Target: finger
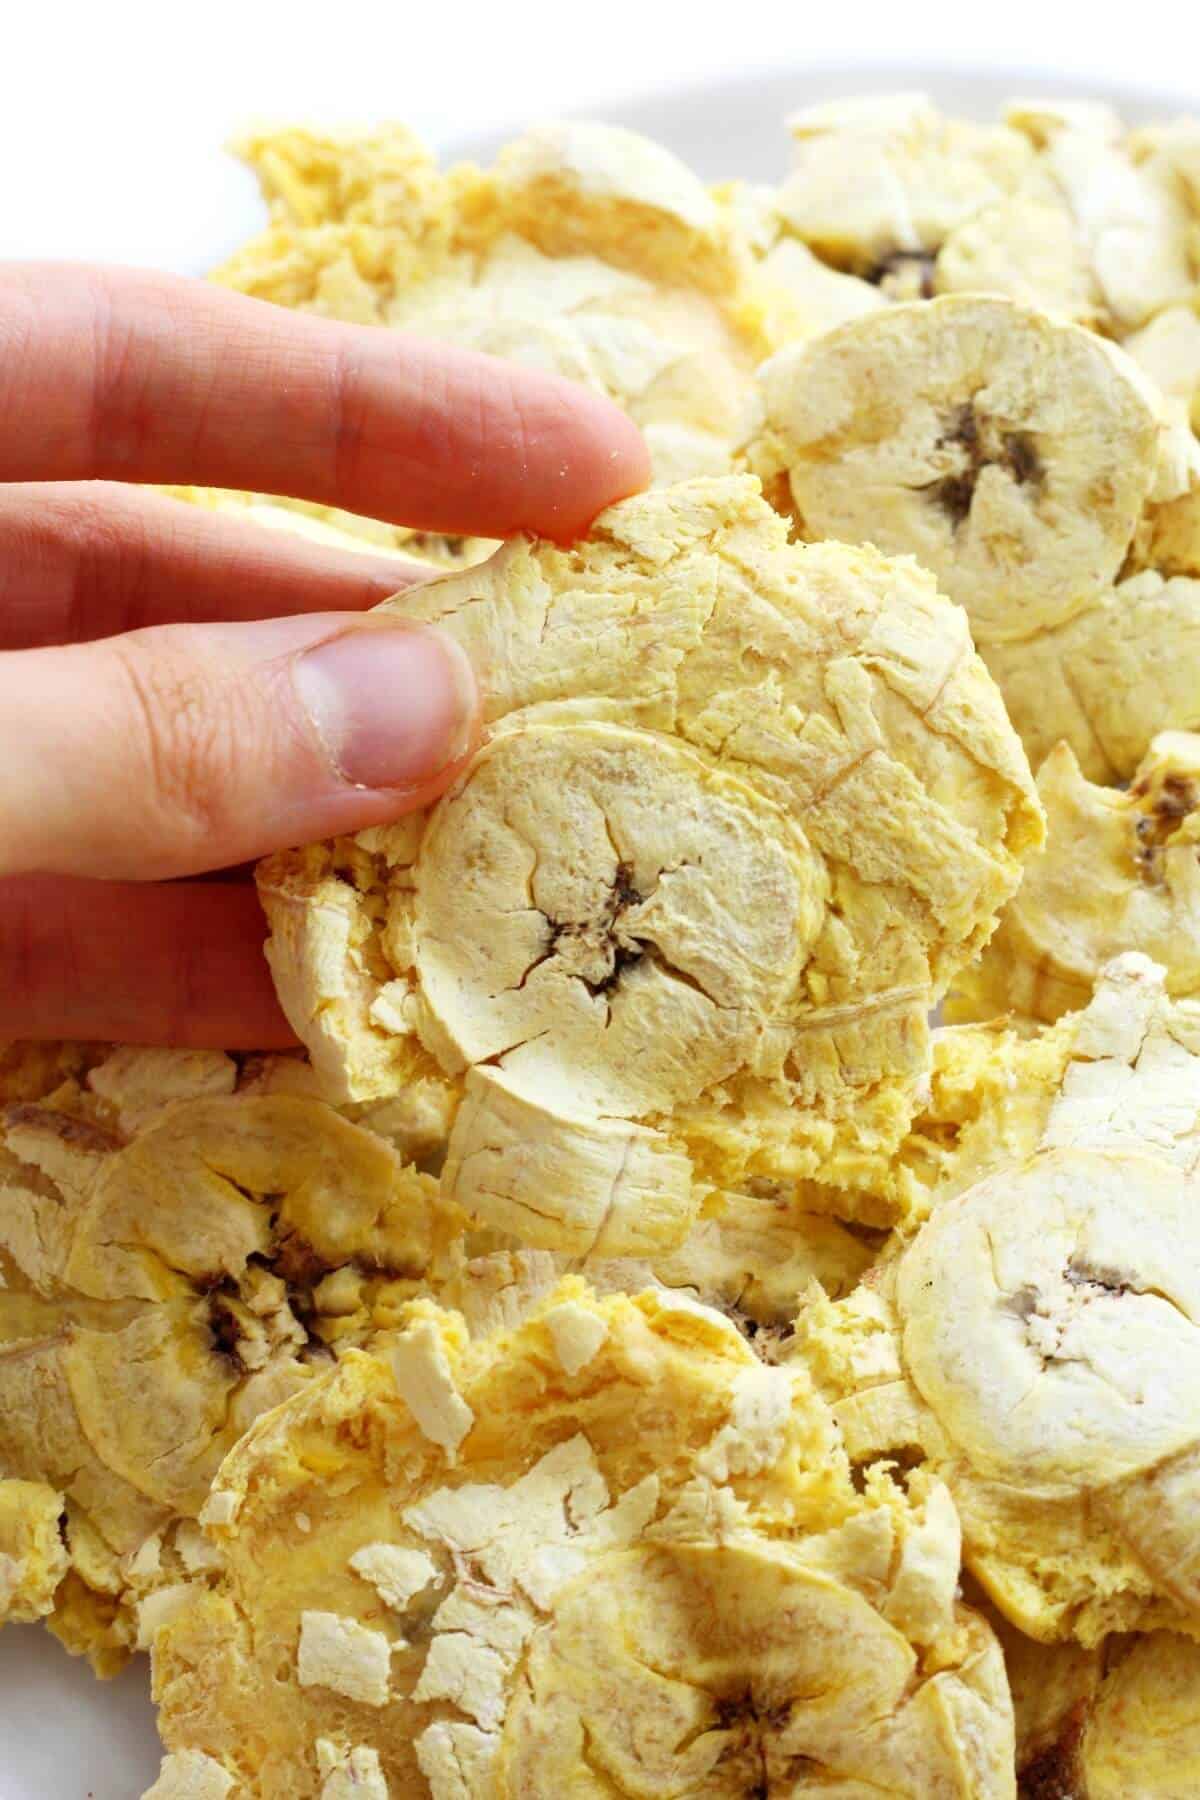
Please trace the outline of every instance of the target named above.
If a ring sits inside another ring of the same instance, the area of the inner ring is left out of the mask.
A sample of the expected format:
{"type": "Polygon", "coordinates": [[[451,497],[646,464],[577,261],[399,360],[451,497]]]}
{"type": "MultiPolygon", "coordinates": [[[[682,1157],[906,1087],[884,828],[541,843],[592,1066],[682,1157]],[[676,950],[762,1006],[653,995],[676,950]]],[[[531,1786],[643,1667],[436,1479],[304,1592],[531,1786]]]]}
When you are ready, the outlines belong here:
{"type": "Polygon", "coordinates": [[[0,1037],[85,1039],[190,1047],[273,1049],[296,1043],[276,1000],[263,953],[265,922],[253,888],[243,884],[192,883],[145,885],[63,880],[42,876],[0,880],[0,1037]]]}
{"type": "Polygon", "coordinates": [[[453,776],[472,744],[478,705],[472,673],[459,647],[436,629],[406,624],[389,615],[321,614],[251,623],[161,627],[92,644],[0,654],[0,710],[6,749],[0,764],[0,875],[36,871],[135,880],[177,876],[237,863],[276,848],[361,829],[430,801],[453,776]]]}
{"type": "Polygon", "coordinates": [[[364,610],[404,587],[438,572],[431,567],[377,550],[346,550],[115,483],[37,483],[0,486],[0,650],[92,640],[161,623],[267,618],[308,612],[364,610]]]}
{"type": "Polygon", "coordinates": [[[0,480],[109,478],[214,485],[290,494],[435,531],[503,537],[523,528],[564,539],[581,534],[601,508],[646,484],[648,457],[637,429],[609,400],[559,378],[390,330],[341,324],[286,310],[201,283],[139,272],[29,263],[0,272],[0,416],[23,422],[0,448],[0,480]]]}

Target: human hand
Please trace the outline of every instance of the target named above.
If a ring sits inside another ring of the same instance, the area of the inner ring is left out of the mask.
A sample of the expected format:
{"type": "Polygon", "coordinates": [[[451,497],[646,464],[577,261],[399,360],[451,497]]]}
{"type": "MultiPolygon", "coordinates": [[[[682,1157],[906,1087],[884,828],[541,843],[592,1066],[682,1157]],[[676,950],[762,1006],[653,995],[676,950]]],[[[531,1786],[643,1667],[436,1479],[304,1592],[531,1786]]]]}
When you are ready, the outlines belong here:
{"type": "Polygon", "coordinates": [[[363,611],[427,570],[379,555],[338,552],[116,483],[193,483],[289,494],[432,531],[500,537],[525,529],[569,541],[606,505],[645,484],[649,463],[636,428],[608,401],[562,380],[400,334],[327,322],[181,279],[58,264],[0,268],[0,790],[0,1035],[266,1048],[294,1042],[275,1000],[262,954],[264,924],[249,880],[180,880],[245,862],[277,848],[365,828],[427,803],[452,779],[473,745],[478,703],[470,667],[447,636],[363,611]]]}

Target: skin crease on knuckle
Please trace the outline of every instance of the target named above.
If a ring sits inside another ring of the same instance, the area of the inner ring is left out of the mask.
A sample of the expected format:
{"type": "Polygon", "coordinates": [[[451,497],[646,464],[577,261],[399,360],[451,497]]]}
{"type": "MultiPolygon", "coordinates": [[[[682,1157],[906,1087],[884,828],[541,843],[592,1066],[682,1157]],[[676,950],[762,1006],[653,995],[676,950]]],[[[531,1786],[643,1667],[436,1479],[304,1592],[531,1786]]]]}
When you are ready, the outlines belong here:
{"type": "Polygon", "coordinates": [[[359,485],[365,433],[366,391],[360,356],[343,346],[332,362],[329,375],[330,445],[334,485],[339,492],[354,492],[359,485]]]}
{"type": "Polygon", "coordinates": [[[90,468],[103,465],[116,474],[123,466],[135,470],[146,466],[149,448],[162,438],[166,426],[176,452],[186,455],[202,441],[212,390],[226,378],[217,358],[188,354],[188,309],[176,303],[173,285],[153,277],[117,278],[99,271],[90,286],[92,345],[92,401],[87,429],[86,463],[90,468]],[[171,366],[146,352],[147,343],[169,343],[187,378],[176,373],[170,385],[185,388],[189,403],[172,417],[164,417],[163,378],[171,366]],[[178,435],[182,426],[187,436],[181,444],[178,435]]]}
{"type": "Polygon", "coordinates": [[[482,417],[485,399],[485,379],[466,384],[430,346],[414,341],[405,345],[410,354],[398,359],[377,348],[369,358],[358,347],[343,346],[330,368],[330,439],[334,482],[339,492],[353,493],[378,484],[385,468],[397,490],[430,485],[430,471],[436,471],[449,496],[469,490],[492,459],[476,451],[468,464],[463,457],[464,438],[483,445],[482,417]],[[396,432],[397,415],[405,417],[405,433],[396,432]],[[395,392],[397,382],[404,393],[397,408],[395,392]]]}
{"type": "Polygon", "coordinates": [[[152,603],[149,588],[148,535],[144,521],[124,497],[105,484],[78,484],[82,492],[72,496],[72,505],[60,505],[56,533],[65,533],[71,546],[71,574],[62,596],[63,615],[60,642],[69,643],[96,635],[95,625],[102,620],[109,636],[138,628],[152,603]]]}
{"type": "Polygon", "coordinates": [[[83,482],[40,494],[35,508],[23,492],[0,493],[0,648],[67,644],[136,628],[148,603],[147,530],[137,510],[116,485],[83,482]]]}
{"type": "Polygon", "coordinates": [[[92,383],[89,416],[85,432],[85,462],[95,466],[102,452],[109,465],[126,461],[134,465],[155,424],[153,408],[147,405],[147,378],[137,359],[131,354],[135,332],[116,305],[109,284],[99,277],[90,285],[90,326],[92,337],[90,364],[92,383]]]}
{"type": "Polygon", "coordinates": [[[21,397],[30,366],[29,352],[35,334],[36,304],[31,282],[22,278],[22,271],[0,272],[0,410],[0,417],[12,417],[21,397]]]}

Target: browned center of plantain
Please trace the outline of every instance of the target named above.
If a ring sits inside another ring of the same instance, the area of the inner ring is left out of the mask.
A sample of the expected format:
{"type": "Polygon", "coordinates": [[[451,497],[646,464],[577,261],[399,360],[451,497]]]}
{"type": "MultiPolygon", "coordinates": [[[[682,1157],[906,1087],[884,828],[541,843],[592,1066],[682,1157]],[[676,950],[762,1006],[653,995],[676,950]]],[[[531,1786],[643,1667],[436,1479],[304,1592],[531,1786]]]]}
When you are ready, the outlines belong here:
{"type": "Polygon", "coordinates": [[[829,1773],[816,1758],[784,1750],[778,1741],[790,1722],[791,1710],[788,1704],[773,1705],[748,1687],[740,1691],[715,1698],[715,1720],[711,1729],[731,1733],[731,1742],[716,1765],[730,1785],[728,1791],[739,1795],[742,1800],[769,1800],[772,1795],[795,1791],[796,1785],[829,1773]]]}
{"type": "Polygon", "coordinates": [[[951,451],[959,467],[928,485],[926,490],[948,516],[956,532],[970,514],[979,478],[986,467],[998,467],[1007,472],[1017,486],[1039,489],[1043,482],[1043,469],[1032,434],[1025,431],[1007,431],[977,411],[969,400],[955,409],[937,441],[937,448],[951,451]]]}
{"type": "Polygon", "coordinates": [[[224,1278],[210,1290],[207,1301],[208,1324],[213,1350],[232,1364],[238,1373],[248,1373],[248,1366],[241,1353],[243,1337],[241,1324],[234,1309],[234,1303],[239,1297],[236,1285],[230,1278],[224,1278]]]}
{"type": "Polygon", "coordinates": [[[1117,1271],[1098,1267],[1076,1256],[1070,1260],[1064,1271],[1065,1280],[1074,1287],[1081,1289],[1089,1288],[1114,1296],[1120,1296],[1131,1291],[1130,1285],[1117,1271]]]}
{"type": "Polygon", "coordinates": [[[777,1364],[783,1360],[795,1335],[795,1328],[793,1323],[767,1324],[749,1315],[737,1303],[725,1305],[722,1310],[764,1363],[777,1364]]]}
{"type": "Polygon", "coordinates": [[[622,860],[617,865],[612,884],[595,916],[588,921],[564,923],[552,920],[548,954],[558,956],[569,972],[579,978],[593,996],[607,995],[616,987],[624,969],[640,961],[645,953],[645,946],[624,929],[622,921],[628,911],[642,903],[644,897],[634,886],[632,865],[622,860]]]}
{"type": "Polygon", "coordinates": [[[306,1239],[281,1224],[275,1228],[279,1233],[276,1246],[265,1265],[287,1284],[290,1297],[298,1291],[308,1291],[335,1267],[345,1266],[341,1264],[332,1264],[318,1253],[306,1239]]]}
{"type": "Polygon", "coordinates": [[[1028,1761],[1018,1771],[1018,1794],[1021,1800],[1086,1800],[1079,1769],[1079,1748],[1085,1721],[1085,1710],[1082,1703],[1072,1711],[1059,1738],[1028,1761]]]}
{"type": "Polygon", "coordinates": [[[733,1741],[718,1764],[726,1775],[746,1784],[730,1792],[739,1792],[745,1800],[768,1800],[771,1790],[768,1736],[783,1729],[788,1719],[788,1707],[769,1708],[747,1687],[740,1692],[719,1697],[715,1702],[715,1729],[731,1733],[733,1741]]]}
{"type": "Polygon", "coordinates": [[[932,299],[935,292],[936,253],[929,250],[903,250],[897,249],[885,255],[864,271],[864,279],[881,290],[891,299],[903,302],[918,299],[932,299]]]}
{"type": "Polygon", "coordinates": [[[1134,863],[1143,882],[1156,885],[1163,879],[1162,854],[1175,836],[1181,823],[1200,805],[1200,792],[1195,781],[1178,773],[1150,771],[1135,782],[1130,791],[1139,804],[1139,811],[1134,824],[1135,844],[1133,850],[1134,863]]]}
{"type": "MultiPolygon", "coordinates": [[[[1075,1360],[1073,1352],[1060,1356],[1059,1347],[1048,1343],[1046,1333],[1053,1315],[1053,1305],[1041,1289],[1027,1285],[1015,1291],[1004,1303],[1005,1309],[1027,1324],[1027,1341],[1039,1359],[1043,1370],[1055,1363],[1075,1360]]],[[[1075,1293],[1078,1303],[1084,1304],[1107,1298],[1115,1298],[1136,1291],[1118,1271],[1099,1267],[1076,1255],[1063,1266],[1062,1279],[1075,1293]]]]}

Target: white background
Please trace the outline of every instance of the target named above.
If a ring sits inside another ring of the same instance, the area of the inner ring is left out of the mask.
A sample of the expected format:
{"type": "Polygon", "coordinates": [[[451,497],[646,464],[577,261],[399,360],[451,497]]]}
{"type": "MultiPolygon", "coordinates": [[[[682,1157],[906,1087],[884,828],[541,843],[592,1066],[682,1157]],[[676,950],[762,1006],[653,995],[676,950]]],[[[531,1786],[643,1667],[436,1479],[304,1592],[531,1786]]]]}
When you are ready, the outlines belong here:
{"type": "MultiPolygon", "coordinates": [[[[1200,27],[1186,27],[1180,1],[1142,0],[1106,26],[1102,10],[1067,0],[955,0],[955,4],[793,2],[786,10],[732,0],[723,9],[605,0],[594,6],[431,0],[424,11],[411,1],[327,0],[327,7],[224,0],[148,6],[93,0],[86,10],[30,0],[0,0],[0,256],[92,257],[201,272],[261,222],[252,181],[221,149],[239,129],[256,122],[354,123],[401,117],[438,146],[493,142],[504,130],[566,112],[605,117],[658,133],[711,177],[738,173],[769,180],[785,163],[782,111],[808,98],[869,87],[926,85],[947,105],[984,116],[1009,92],[1114,90],[1132,112],[1200,109],[1200,27]]],[[[157,1770],[157,1755],[143,1667],[102,1688],[39,1630],[0,1633],[0,1800],[135,1800],[157,1770]]]]}
{"type": "MultiPolygon", "coordinates": [[[[613,114],[615,103],[729,74],[796,72],[797,89],[819,71],[873,64],[907,65],[917,79],[933,66],[1036,73],[1066,87],[1093,81],[1200,90],[1199,25],[1187,25],[1188,0],[1143,0],[1118,10],[1070,0],[807,0],[664,4],[659,0],[512,0],[324,0],[183,0],[4,1],[0,19],[0,255],[97,256],[197,271],[238,242],[255,219],[250,181],[220,147],[250,121],[351,123],[399,116],[440,144],[566,111],[613,114]]],[[[722,119],[711,117],[707,150],[711,172],[724,172],[722,119]]],[[[762,143],[768,143],[772,117],[764,110],[762,143]]]]}

